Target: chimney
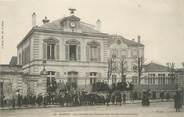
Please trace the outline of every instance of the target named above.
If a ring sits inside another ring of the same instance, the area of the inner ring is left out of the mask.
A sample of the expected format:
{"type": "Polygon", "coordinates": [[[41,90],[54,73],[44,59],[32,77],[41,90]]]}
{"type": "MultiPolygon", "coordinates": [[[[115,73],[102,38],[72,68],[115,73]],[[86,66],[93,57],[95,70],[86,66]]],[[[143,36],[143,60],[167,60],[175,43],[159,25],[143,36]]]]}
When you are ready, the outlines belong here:
{"type": "Polygon", "coordinates": [[[141,36],[139,34],[137,37],[137,42],[140,43],[141,43],[141,36]]]}
{"type": "Polygon", "coordinates": [[[41,21],[43,21],[43,24],[49,23],[49,21],[51,20],[47,19],[46,15],[45,18],[41,21]]]}
{"type": "Polygon", "coordinates": [[[101,21],[98,19],[96,22],[96,30],[101,31],[101,21]]]}
{"type": "Polygon", "coordinates": [[[32,17],[32,26],[35,27],[36,25],[36,14],[37,13],[33,12],[32,17]]]}

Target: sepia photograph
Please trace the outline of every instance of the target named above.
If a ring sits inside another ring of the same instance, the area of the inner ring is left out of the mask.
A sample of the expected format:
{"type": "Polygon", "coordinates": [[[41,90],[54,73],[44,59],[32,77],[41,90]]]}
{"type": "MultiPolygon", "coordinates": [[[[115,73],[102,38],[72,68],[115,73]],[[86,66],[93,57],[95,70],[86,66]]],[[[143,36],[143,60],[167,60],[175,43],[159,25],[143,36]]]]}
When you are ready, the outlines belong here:
{"type": "Polygon", "coordinates": [[[0,0],[0,117],[184,117],[184,0],[0,0]]]}

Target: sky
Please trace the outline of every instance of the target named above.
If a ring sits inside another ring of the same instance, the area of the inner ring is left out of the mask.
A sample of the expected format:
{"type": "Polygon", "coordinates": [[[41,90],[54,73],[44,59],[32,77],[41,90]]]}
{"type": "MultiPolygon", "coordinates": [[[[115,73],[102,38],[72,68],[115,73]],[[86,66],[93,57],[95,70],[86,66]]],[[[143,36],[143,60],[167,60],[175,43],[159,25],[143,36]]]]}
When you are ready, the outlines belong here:
{"type": "MultiPolygon", "coordinates": [[[[161,64],[166,65],[167,62],[174,62],[177,67],[182,67],[181,64],[184,60],[184,0],[0,0],[0,22],[4,21],[4,48],[0,47],[0,64],[5,64],[9,63],[11,56],[16,56],[17,52],[16,47],[17,45],[24,37],[32,27],[32,21],[31,17],[33,12],[36,12],[37,16],[37,25],[42,25],[42,20],[46,15],[50,21],[70,15],[68,8],[74,8],[78,10],[75,13],[76,16],[80,17],[82,21],[92,24],[95,24],[96,20],[99,19],[102,21],[101,27],[101,31],[106,33],[113,34],[117,34],[121,35],[126,38],[131,40],[133,39],[137,40],[137,35],[141,35],[141,41],[145,46],[145,57],[147,62],[155,62],[161,64]]],[[[0,43],[3,43],[1,38],[0,43]]],[[[2,29],[2,25],[0,31],[0,33],[2,29]]]]}

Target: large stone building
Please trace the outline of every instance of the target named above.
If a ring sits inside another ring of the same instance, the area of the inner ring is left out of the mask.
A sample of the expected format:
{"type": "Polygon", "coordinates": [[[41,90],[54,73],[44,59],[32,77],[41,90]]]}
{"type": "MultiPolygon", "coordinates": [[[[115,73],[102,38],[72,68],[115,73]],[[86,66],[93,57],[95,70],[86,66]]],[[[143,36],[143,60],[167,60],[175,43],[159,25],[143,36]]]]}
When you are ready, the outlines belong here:
{"type": "MultiPolygon", "coordinates": [[[[73,88],[81,89],[85,88],[90,90],[90,85],[96,82],[107,82],[108,65],[108,61],[112,56],[116,58],[116,60],[121,59],[125,61],[124,69],[127,81],[131,81],[133,76],[137,76],[136,72],[133,68],[137,65],[137,58],[140,57],[144,58],[144,45],[140,43],[140,36],[138,36],[138,41],[128,40],[121,36],[107,34],[100,31],[101,21],[97,19],[96,26],[89,24],[84,22],[72,12],[71,15],[51,22],[50,23],[46,16],[43,20],[43,25],[39,26],[36,25],[36,14],[34,13],[32,17],[33,19],[33,27],[23,39],[17,46],[18,65],[22,65],[22,72],[27,75],[29,81],[34,83],[30,85],[42,89],[38,93],[46,91],[46,85],[52,85],[52,82],[57,82],[68,83],[72,84],[73,88]],[[48,74],[46,75],[47,79],[43,80],[44,76],[40,74],[43,73],[43,69],[48,74]]],[[[109,81],[110,83],[115,82],[121,81],[121,73],[118,69],[121,67],[118,67],[120,63],[116,62],[113,66],[117,66],[116,70],[113,72],[109,81]]]]}

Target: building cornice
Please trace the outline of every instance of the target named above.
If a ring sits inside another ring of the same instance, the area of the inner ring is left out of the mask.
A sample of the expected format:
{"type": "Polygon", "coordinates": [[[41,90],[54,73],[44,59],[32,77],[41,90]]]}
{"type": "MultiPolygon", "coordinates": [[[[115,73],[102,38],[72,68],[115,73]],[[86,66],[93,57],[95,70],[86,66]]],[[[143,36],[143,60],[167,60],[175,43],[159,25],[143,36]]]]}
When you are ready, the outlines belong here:
{"type": "Polygon", "coordinates": [[[105,33],[90,33],[84,32],[80,33],[76,32],[68,32],[61,30],[50,29],[38,27],[33,27],[20,42],[17,46],[17,48],[19,48],[21,44],[27,40],[34,32],[41,32],[46,33],[59,34],[63,34],[77,36],[87,36],[96,37],[109,38],[110,37],[109,34],[105,33]]]}
{"type": "Polygon", "coordinates": [[[52,33],[59,34],[65,34],[79,36],[85,36],[100,37],[106,38],[110,37],[109,34],[105,33],[95,33],[81,32],[82,33],[76,32],[69,32],[61,30],[52,29],[46,28],[37,27],[36,29],[35,27],[36,32],[52,33]]]}

